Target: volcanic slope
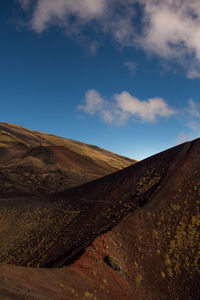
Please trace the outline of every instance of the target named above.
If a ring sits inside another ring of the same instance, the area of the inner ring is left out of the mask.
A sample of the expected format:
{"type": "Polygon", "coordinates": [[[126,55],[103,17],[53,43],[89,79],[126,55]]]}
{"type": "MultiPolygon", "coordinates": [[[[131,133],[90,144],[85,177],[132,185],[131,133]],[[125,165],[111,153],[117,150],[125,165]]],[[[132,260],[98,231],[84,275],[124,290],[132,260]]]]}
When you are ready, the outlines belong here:
{"type": "Polygon", "coordinates": [[[2,262],[24,266],[53,267],[61,267],[50,269],[43,268],[38,269],[3,265],[0,266],[0,291],[1,299],[19,299],[67,299],[83,299],[158,300],[198,300],[200,292],[200,272],[199,268],[200,254],[200,245],[199,241],[200,221],[199,207],[200,201],[200,139],[181,145],[151,157],[127,168],[105,177],[61,193],[54,194],[42,201],[38,198],[1,201],[0,232],[0,258],[2,262]]]}
{"type": "Polygon", "coordinates": [[[13,197],[27,196],[54,192],[58,191],[87,182],[106,175],[135,163],[135,161],[94,146],[52,135],[26,129],[17,125],[4,123],[0,123],[0,197],[4,198],[13,197]]]}

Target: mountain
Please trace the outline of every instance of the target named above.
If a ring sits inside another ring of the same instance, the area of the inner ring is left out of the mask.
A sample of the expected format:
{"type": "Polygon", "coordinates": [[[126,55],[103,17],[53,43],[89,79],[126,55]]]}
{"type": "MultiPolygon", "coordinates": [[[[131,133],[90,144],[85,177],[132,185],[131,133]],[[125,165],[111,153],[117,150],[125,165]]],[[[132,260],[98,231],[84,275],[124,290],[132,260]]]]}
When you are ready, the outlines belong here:
{"type": "Polygon", "coordinates": [[[136,161],[113,153],[100,148],[96,146],[86,144],[52,135],[26,129],[17,125],[5,123],[0,123],[0,197],[4,198],[11,197],[19,197],[42,194],[48,194],[87,182],[106,175],[135,163],[136,161]]]}
{"type": "Polygon", "coordinates": [[[0,259],[2,263],[0,267],[0,293],[1,299],[92,299],[149,300],[198,300],[200,292],[200,272],[199,268],[200,256],[200,216],[199,212],[200,194],[200,138],[165,151],[128,167],[124,169],[91,182],[64,191],[41,197],[36,196],[18,199],[1,199],[0,204],[0,259]],[[19,266],[9,266],[4,263],[14,264],[19,266]],[[43,267],[36,269],[31,267],[43,267]]]}

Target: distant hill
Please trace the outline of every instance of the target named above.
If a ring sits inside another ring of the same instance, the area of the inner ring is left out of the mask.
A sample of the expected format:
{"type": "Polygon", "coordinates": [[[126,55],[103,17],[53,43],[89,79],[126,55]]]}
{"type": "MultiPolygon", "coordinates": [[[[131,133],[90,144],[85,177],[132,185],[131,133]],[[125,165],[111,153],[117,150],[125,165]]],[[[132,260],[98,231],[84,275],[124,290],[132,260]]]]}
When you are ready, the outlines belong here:
{"type": "Polygon", "coordinates": [[[87,182],[106,175],[135,163],[136,161],[113,153],[100,148],[96,146],[90,145],[49,134],[30,130],[17,125],[5,123],[0,123],[0,197],[5,198],[13,196],[19,197],[47,193],[47,194],[58,191],[87,182]]]}
{"type": "Polygon", "coordinates": [[[8,198],[0,201],[0,262],[23,266],[44,267],[40,269],[0,265],[0,293],[1,299],[38,299],[69,299],[140,300],[198,300],[200,292],[200,238],[200,216],[199,212],[200,196],[200,139],[177,146],[124,169],[89,183],[41,198],[36,196],[18,199],[8,198]]]}

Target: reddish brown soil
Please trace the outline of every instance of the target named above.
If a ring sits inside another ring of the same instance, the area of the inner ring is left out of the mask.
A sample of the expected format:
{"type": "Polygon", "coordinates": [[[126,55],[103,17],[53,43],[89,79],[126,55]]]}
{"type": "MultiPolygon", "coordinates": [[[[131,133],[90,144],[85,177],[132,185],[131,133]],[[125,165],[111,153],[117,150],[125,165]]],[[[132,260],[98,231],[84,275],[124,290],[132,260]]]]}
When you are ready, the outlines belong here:
{"type": "Polygon", "coordinates": [[[56,268],[35,268],[11,266],[3,264],[0,267],[0,299],[76,299],[163,300],[198,300],[200,293],[200,272],[199,268],[200,256],[200,245],[199,241],[200,225],[199,205],[200,201],[200,139],[171,149],[149,158],[126,169],[89,183],[42,199],[36,198],[12,199],[1,201],[0,206],[3,213],[0,218],[1,224],[0,236],[2,243],[0,247],[0,261],[21,265],[52,267],[56,268]]]}
{"type": "Polygon", "coordinates": [[[94,146],[74,141],[43,133],[29,130],[16,125],[4,123],[0,123],[0,198],[19,197],[26,197],[36,195],[49,194],[88,182],[106,175],[135,163],[135,161],[94,146]]]}

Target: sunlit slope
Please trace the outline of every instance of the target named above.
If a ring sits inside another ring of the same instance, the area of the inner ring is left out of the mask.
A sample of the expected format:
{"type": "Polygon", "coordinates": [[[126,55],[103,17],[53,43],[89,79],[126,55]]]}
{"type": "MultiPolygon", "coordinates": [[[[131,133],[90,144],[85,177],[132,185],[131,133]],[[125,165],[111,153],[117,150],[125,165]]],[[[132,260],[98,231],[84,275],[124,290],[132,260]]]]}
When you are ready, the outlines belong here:
{"type": "Polygon", "coordinates": [[[44,193],[50,193],[61,190],[87,182],[123,168],[135,163],[135,161],[94,146],[47,134],[26,129],[16,125],[4,123],[0,123],[0,197],[6,198],[11,196],[16,197],[34,195],[44,193]]]}

